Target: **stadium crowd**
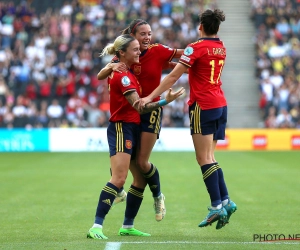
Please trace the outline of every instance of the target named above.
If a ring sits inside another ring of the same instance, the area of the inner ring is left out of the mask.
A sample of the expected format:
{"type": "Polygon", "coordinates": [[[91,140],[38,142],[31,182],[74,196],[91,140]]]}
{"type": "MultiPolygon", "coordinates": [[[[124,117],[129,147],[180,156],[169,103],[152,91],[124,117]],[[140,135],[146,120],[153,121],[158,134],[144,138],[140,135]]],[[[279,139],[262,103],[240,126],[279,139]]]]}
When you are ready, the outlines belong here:
{"type": "MultiPolygon", "coordinates": [[[[108,57],[100,58],[99,54],[108,42],[114,40],[133,19],[142,18],[150,24],[153,30],[152,41],[164,44],[174,48],[184,48],[188,43],[197,39],[198,35],[197,28],[199,9],[214,8],[217,4],[212,0],[178,0],[174,1],[166,0],[118,0],[94,1],[75,0],[64,2],[59,9],[48,9],[41,12],[34,9],[25,0],[16,6],[13,1],[0,1],[0,35],[1,39],[0,58],[0,127],[9,128],[32,127],[36,128],[49,127],[106,127],[108,123],[109,111],[109,98],[106,80],[100,82],[96,76],[99,70],[112,58],[108,57]],[[96,2],[96,4],[84,4],[84,2],[96,2]]],[[[188,117],[186,103],[186,99],[182,98],[165,108],[163,126],[188,126],[188,117]]],[[[182,77],[177,84],[188,88],[187,77],[182,77]]]]}
{"type": "Polygon", "coordinates": [[[256,30],[255,42],[256,46],[256,70],[259,81],[260,97],[259,106],[261,110],[261,117],[266,128],[300,128],[300,0],[251,0],[252,6],[251,19],[252,17],[256,30]]]}
{"type": "MultiPolygon", "coordinates": [[[[152,42],[161,43],[173,48],[183,48],[198,37],[197,28],[199,9],[213,8],[217,5],[216,0],[142,0],[138,1],[132,0],[86,0],[98,4],[92,5],[84,4],[85,0],[71,0],[64,2],[60,8],[41,11],[35,10],[25,0],[18,5],[8,1],[0,1],[0,127],[8,128],[29,127],[107,127],[109,113],[109,98],[106,80],[100,81],[95,78],[100,69],[110,61],[110,57],[99,58],[99,54],[107,43],[112,41],[135,18],[145,19],[151,26],[153,31],[152,42]]],[[[256,49],[256,74],[259,81],[261,117],[266,128],[300,128],[300,0],[251,0],[252,6],[251,17],[256,29],[255,41],[256,49]]],[[[188,109],[186,104],[189,89],[186,75],[180,78],[177,84],[186,88],[187,95],[164,108],[163,127],[178,127],[189,126],[188,109]]]]}

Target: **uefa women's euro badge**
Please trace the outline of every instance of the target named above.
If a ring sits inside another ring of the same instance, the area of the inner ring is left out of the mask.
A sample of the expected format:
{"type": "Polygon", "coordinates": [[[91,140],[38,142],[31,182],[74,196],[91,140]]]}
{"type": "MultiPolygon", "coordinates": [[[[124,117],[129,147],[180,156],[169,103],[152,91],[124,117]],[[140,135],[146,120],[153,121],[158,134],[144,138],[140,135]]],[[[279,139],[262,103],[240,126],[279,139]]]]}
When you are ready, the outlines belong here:
{"type": "Polygon", "coordinates": [[[122,77],[121,81],[123,86],[126,87],[128,87],[130,84],[130,80],[127,76],[123,76],[125,77],[122,77]]]}
{"type": "Polygon", "coordinates": [[[194,51],[192,47],[187,47],[186,49],[185,47],[184,54],[184,55],[189,56],[192,54],[193,54],[194,51]]]}

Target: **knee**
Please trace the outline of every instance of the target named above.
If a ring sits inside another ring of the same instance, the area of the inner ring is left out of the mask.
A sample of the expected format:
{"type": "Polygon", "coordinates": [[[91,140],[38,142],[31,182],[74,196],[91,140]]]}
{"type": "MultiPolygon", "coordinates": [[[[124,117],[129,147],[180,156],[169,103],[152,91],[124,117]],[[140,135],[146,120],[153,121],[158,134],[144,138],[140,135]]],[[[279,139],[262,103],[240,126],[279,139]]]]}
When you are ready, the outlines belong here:
{"type": "Polygon", "coordinates": [[[146,173],[150,170],[151,166],[151,165],[148,161],[140,160],[138,158],[137,163],[137,165],[139,169],[142,173],[146,173]]]}
{"type": "Polygon", "coordinates": [[[201,167],[202,163],[202,158],[200,156],[196,156],[196,158],[198,165],[200,165],[201,167]]]}
{"type": "Polygon", "coordinates": [[[115,185],[116,187],[120,188],[124,186],[126,179],[126,177],[119,177],[115,178],[117,177],[112,177],[111,179],[111,183],[115,185]]]}
{"type": "Polygon", "coordinates": [[[204,166],[203,165],[211,163],[212,161],[210,157],[206,157],[201,155],[197,155],[196,158],[197,161],[200,166],[204,166]]]}

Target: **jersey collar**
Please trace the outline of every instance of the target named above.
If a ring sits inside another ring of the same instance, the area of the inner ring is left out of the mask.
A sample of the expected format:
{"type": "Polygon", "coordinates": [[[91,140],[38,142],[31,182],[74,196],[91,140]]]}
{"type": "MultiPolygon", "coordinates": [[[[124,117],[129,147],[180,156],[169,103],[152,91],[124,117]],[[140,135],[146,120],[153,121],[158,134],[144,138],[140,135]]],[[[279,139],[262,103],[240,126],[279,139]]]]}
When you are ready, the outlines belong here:
{"type": "Polygon", "coordinates": [[[209,38],[203,37],[205,38],[199,38],[199,40],[207,40],[216,41],[220,41],[220,39],[218,38],[209,38]]]}
{"type": "Polygon", "coordinates": [[[146,51],[145,49],[142,53],[141,51],[140,57],[144,55],[145,55],[148,50],[147,48],[146,51]]]}

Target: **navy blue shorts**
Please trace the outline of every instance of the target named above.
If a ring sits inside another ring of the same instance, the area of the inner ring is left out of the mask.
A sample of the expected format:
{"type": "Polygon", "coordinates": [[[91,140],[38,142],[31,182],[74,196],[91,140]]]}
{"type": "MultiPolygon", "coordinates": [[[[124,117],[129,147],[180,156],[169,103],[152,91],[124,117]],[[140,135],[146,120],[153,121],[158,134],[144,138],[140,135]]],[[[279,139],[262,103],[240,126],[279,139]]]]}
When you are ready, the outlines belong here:
{"type": "Polygon", "coordinates": [[[196,101],[194,104],[189,107],[190,126],[191,134],[199,134],[206,135],[213,134],[213,140],[225,140],[225,132],[227,120],[227,106],[222,107],[213,109],[205,110],[201,110],[201,109],[196,101]]]}
{"type": "Polygon", "coordinates": [[[163,111],[162,107],[157,108],[159,109],[154,110],[151,112],[141,115],[141,132],[147,132],[157,134],[157,138],[159,138],[159,134],[161,129],[161,125],[162,121],[163,111]]]}
{"type": "Polygon", "coordinates": [[[134,159],[136,154],[136,150],[138,147],[140,143],[140,125],[134,124],[136,123],[114,122],[110,122],[107,129],[107,138],[109,146],[110,156],[114,156],[117,152],[124,152],[130,154],[132,160],[134,159]]]}

